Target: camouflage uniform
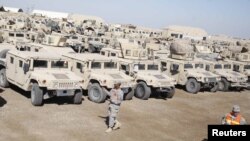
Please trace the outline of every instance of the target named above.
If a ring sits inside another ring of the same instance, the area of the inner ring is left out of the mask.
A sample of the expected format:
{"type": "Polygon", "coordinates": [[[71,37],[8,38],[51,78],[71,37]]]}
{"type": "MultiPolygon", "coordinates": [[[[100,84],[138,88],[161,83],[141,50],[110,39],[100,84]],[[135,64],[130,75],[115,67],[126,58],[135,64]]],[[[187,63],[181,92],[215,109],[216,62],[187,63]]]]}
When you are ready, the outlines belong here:
{"type": "Polygon", "coordinates": [[[116,122],[116,119],[118,112],[120,108],[121,102],[122,102],[124,93],[123,92],[121,89],[112,89],[109,94],[110,98],[110,102],[108,111],[109,113],[109,128],[115,127],[114,126],[116,122]]]}

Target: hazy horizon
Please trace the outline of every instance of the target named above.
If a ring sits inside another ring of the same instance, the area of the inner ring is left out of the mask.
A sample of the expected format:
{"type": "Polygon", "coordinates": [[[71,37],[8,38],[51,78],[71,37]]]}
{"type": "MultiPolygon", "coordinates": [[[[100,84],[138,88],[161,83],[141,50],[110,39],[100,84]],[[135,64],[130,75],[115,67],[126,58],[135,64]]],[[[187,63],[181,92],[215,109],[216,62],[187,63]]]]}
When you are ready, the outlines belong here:
{"type": "Polygon", "coordinates": [[[61,12],[74,13],[97,16],[101,17],[108,23],[114,23],[131,24],[153,28],[162,28],[171,25],[177,25],[197,27],[205,29],[210,35],[221,34],[235,37],[250,38],[250,16],[248,15],[250,12],[250,0],[190,0],[186,1],[182,0],[136,0],[138,1],[130,0],[93,0],[89,1],[83,0],[70,0],[72,1],[64,0],[0,0],[0,5],[11,7],[21,8],[25,11],[35,9],[54,11],[61,12]]]}

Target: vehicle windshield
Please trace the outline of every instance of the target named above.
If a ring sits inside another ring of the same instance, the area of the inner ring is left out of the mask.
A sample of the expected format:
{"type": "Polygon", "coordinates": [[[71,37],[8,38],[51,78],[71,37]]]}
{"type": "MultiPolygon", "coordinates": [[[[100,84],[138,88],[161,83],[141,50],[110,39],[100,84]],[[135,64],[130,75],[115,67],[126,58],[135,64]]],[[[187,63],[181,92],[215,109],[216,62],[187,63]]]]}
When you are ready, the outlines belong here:
{"type": "Polygon", "coordinates": [[[138,66],[138,70],[145,70],[145,64],[135,64],[134,67],[137,66],[138,66]]]}
{"type": "Polygon", "coordinates": [[[244,69],[246,70],[250,70],[250,65],[244,65],[244,69]]]}
{"type": "Polygon", "coordinates": [[[192,69],[193,67],[193,65],[191,64],[184,64],[184,69],[192,69]]]}
{"type": "Polygon", "coordinates": [[[72,36],[72,39],[78,39],[78,37],[76,36],[72,36]]]}
{"type": "Polygon", "coordinates": [[[36,68],[47,68],[48,66],[48,62],[45,60],[34,60],[33,67],[36,68]]]}
{"type": "Polygon", "coordinates": [[[16,37],[24,37],[24,34],[16,34],[16,37]]]}
{"type": "Polygon", "coordinates": [[[52,61],[51,64],[51,68],[68,68],[68,62],[66,61],[52,61]]]}
{"type": "Polygon", "coordinates": [[[115,62],[104,62],[104,69],[117,69],[117,63],[115,62]]]}
{"type": "Polygon", "coordinates": [[[231,65],[229,64],[225,64],[224,67],[224,69],[231,69],[231,65]]]}
{"type": "Polygon", "coordinates": [[[214,69],[222,69],[222,65],[220,64],[215,64],[214,69]]]}
{"type": "Polygon", "coordinates": [[[159,66],[158,65],[150,64],[148,66],[148,70],[158,70],[159,66]]]}
{"type": "Polygon", "coordinates": [[[91,69],[101,69],[101,62],[92,62],[91,65],[91,69]]]}
{"type": "Polygon", "coordinates": [[[204,64],[195,64],[195,68],[199,68],[203,69],[204,68],[204,64]]]}

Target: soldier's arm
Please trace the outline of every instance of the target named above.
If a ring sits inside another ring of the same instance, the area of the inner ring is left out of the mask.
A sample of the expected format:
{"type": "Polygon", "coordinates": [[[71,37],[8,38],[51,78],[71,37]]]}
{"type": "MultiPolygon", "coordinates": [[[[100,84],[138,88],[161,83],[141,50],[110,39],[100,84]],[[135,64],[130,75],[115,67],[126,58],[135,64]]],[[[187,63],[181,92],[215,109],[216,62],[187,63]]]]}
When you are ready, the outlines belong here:
{"type": "Polygon", "coordinates": [[[246,125],[247,123],[245,119],[245,118],[242,117],[240,123],[240,125],[246,125]]]}

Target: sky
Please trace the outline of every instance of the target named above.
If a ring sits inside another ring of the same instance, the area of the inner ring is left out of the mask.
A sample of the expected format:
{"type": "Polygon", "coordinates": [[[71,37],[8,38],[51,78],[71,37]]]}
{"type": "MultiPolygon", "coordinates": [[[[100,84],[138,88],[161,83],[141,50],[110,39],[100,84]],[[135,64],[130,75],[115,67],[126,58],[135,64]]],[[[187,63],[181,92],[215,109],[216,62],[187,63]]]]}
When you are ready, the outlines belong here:
{"type": "Polygon", "coordinates": [[[179,25],[197,27],[205,29],[210,35],[219,34],[227,35],[235,37],[250,38],[250,0],[0,0],[0,5],[21,8],[24,10],[32,9],[47,10],[61,12],[75,13],[102,17],[106,22],[111,23],[133,24],[153,28],[163,28],[172,25],[179,25]]]}

